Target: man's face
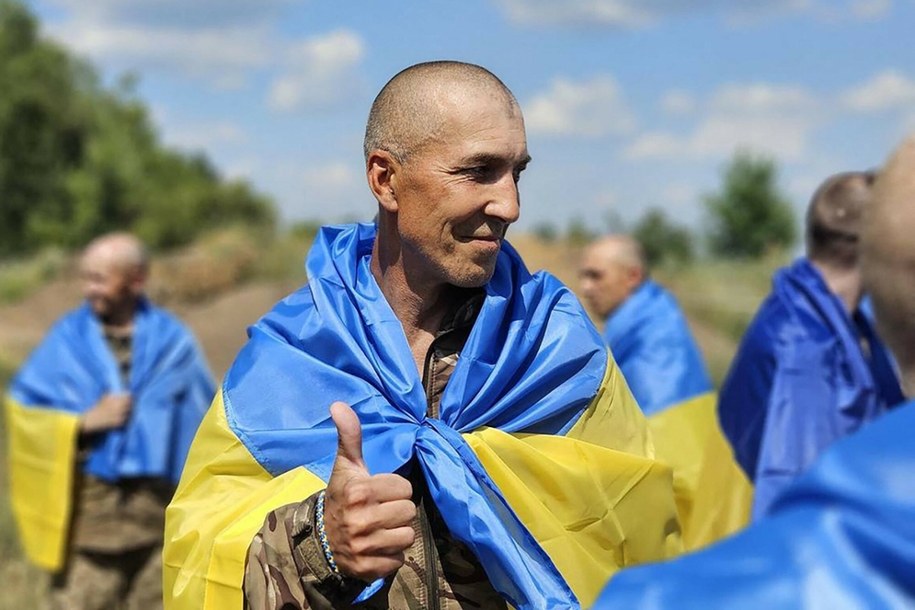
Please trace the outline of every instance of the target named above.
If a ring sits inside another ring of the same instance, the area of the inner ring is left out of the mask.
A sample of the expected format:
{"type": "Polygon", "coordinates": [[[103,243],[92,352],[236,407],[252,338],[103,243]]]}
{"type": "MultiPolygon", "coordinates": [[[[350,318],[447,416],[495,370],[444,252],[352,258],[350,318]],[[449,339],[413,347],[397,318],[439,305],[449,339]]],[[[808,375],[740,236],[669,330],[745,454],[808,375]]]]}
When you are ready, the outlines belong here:
{"type": "Polygon", "coordinates": [[[133,308],[140,292],[142,283],[138,276],[139,272],[118,264],[103,252],[90,252],[82,258],[80,269],[80,276],[83,288],[83,294],[96,316],[106,318],[133,308]]]}
{"type": "Polygon", "coordinates": [[[491,279],[507,227],[519,217],[520,207],[518,180],[529,159],[522,116],[517,108],[493,99],[469,99],[445,106],[447,119],[440,133],[403,163],[391,182],[397,202],[398,225],[405,271],[428,287],[450,284],[462,287],[480,287],[491,279]]]}
{"type": "Polygon", "coordinates": [[[611,258],[592,248],[586,251],[583,257],[579,271],[580,285],[582,295],[589,309],[603,320],[627,299],[641,280],[640,272],[611,258]]]}

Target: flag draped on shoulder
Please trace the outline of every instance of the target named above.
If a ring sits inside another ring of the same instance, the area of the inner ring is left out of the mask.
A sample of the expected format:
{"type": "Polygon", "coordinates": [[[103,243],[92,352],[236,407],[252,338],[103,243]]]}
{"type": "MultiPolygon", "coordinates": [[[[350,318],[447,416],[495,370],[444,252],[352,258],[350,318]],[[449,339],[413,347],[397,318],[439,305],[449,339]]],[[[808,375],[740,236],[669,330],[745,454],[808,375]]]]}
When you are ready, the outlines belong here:
{"type": "Polygon", "coordinates": [[[12,504],[26,554],[38,565],[55,571],[61,567],[65,551],[71,509],[79,417],[108,393],[131,393],[132,412],[126,426],[93,436],[88,447],[88,456],[82,466],[84,472],[112,483],[132,477],[155,477],[177,482],[195,431],[215,388],[201,353],[189,331],[170,314],[143,299],[134,318],[130,379],[123,380],[117,363],[103,335],[102,326],[86,303],[59,320],[14,377],[5,400],[10,450],[10,484],[12,504]]]}
{"type": "Polygon", "coordinates": [[[787,610],[856,610],[862,608],[915,608],[915,476],[915,444],[911,439],[915,424],[915,402],[910,402],[830,447],[811,468],[784,491],[767,516],[738,535],[702,551],[669,562],[622,571],[608,584],[594,610],[704,610],[710,608],[777,608],[787,610]]]}
{"type": "Polygon", "coordinates": [[[610,316],[605,325],[604,336],[625,379],[648,420],[659,459],[673,466],[676,497],[686,548],[691,549],[705,545],[737,530],[747,523],[751,496],[751,486],[736,464],[718,423],[715,412],[716,396],[700,352],[691,334],[685,317],[673,296],[660,285],[649,279],[643,282],[610,316]]]}
{"type": "Polygon", "coordinates": [[[167,518],[165,561],[167,608],[240,608],[245,550],[268,512],[283,504],[302,500],[325,486],[336,454],[336,430],[327,410],[336,399],[349,403],[361,419],[365,462],[371,473],[396,472],[417,464],[452,535],[473,550],[495,588],[516,608],[576,608],[592,602],[605,579],[622,565],[672,555],[679,547],[668,469],[654,461],[645,424],[599,337],[572,293],[549,274],[530,275],[513,249],[505,243],[477,318],[442,397],[439,418],[428,417],[425,392],[404,332],[369,270],[375,231],[373,224],[323,228],[306,264],[310,283],[282,301],[249,331],[250,339],[234,363],[192,449],[189,464],[167,518]]]}
{"type": "Polygon", "coordinates": [[[850,316],[811,263],[803,258],[775,274],[772,293],[762,305],[744,338],[720,393],[719,414],[723,429],[743,470],[755,484],[753,519],[761,517],[784,487],[810,465],[825,448],[901,402],[902,395],[891,359],[868,318],[859,310],[850,316]],[[862,340],[867,346],[867,354],[862,348],[862,340]]]}

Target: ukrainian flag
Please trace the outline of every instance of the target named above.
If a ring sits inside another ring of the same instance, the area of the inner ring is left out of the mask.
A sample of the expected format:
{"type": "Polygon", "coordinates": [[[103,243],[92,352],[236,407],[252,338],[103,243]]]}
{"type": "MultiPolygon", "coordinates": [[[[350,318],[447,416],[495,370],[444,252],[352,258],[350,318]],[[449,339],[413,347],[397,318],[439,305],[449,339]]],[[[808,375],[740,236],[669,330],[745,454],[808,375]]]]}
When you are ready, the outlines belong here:
{"type": "Polygon", "coordinates": [[[912,433],[915,428],[915,402],[910,402],[829,447],[804,475],[793,481],[775,501],[768,515],[741,533],[701,551],[672,561],[626,570],[610,581],[593,610],[684,610],[777,608],[781,610],[812,610],[909,609],[915,607],[915,461],[912,433]]]}
{"type": "Polygon", "coordinates": [[[309,285],[286,298],[250,330],[250,340],[233,365],[196,438],[177,494],[168,511],[164,562],[166,607],[173,610],[242,608],[242,586],[247,548],[270,510],[305,498],[326,486],[336,451],[336,431],[327,409],[335,399],[350,403],[362,421],[364,458],[371,473],[398,472],[417,464],[451,533],[472,549],[496,589],[516,608],[577,608],[592,603],[605,580],[623,566],[670,557],[681,549],[669,469],[655,461],[646,425],[622,377],[574,296],[549,274],[530,275],[512,248],[505,244],[480,312],[442,398],[439,418],[426,417],[426,396],[403,331],[368,268],[376,230],[372,224],[324,228],[308,258],[309,285]]]}
{"type": "Polygon", "coordinates": [[[646,280],[609,318],[605,327],[604,336],[632,392],[648,419],[659,459],[673,467],[675,492],[686,550],[701,547],[743,527],[748,521],[753,489],[735,461],[717,420],[716,411],[716,395],[700,354],[681,311],[672,295],[652,280],[646,280]]]}
{"type": "Polygon", "coordinates": [[[106,394],[130,392],[133,400],[132,413],[125,427],[93,436],[82,471],[109,482],[135,477],[154,477],[177,482],[194,434],[215,388],[201,352],[189,331],[170,314],[143,299],[135,315],[130,379],[125,381],[103,335],[102,327],[86,303],[57,321],[14,378],[5,401],[8,432],[11,504],[25,554],[34,564],[54,572],[63,566],[69,537],[80,416],[106,394]]]}

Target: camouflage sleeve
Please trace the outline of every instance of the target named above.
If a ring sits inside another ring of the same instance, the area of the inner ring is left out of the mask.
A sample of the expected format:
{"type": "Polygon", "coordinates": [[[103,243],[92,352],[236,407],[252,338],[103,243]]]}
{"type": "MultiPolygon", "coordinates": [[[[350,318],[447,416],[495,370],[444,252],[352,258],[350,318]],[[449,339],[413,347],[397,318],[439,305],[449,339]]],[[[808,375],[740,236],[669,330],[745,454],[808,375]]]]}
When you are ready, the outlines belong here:
{"type": "Polygon", "coordinates": [[[269,513],[248,549],[244,580],[245,608],[249,610],[283,610],[300,609],[329,610],[348,607],[367,584],[354,579],[343,577],[331,571],[325,558],[314,524],[315,507],[318,493],[301,502],[282,506],[269,513]]]}

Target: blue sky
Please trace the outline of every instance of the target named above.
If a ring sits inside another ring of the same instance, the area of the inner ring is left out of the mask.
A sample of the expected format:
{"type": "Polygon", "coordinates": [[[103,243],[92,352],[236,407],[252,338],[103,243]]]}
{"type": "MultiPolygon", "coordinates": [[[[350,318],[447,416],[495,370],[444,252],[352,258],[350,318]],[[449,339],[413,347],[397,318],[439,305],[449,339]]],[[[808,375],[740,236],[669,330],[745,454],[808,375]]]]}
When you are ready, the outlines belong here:
{"type": "Polygon", "coordinates": [[[225,176],[248,178],[260,190],[274,196],[285,220],[314,219],[328,222],[373,216],[375,205],[365,184],[361,151],[362,130],[372,98],[389,77],[410,64],[431,59],[458,59],[482,64],[500,76],[517,95],[525,114],[532,162],[522,180],[522,230],[549,221],[561,227],[578,217],[600,230],[610,213],[631,222],[650,207],[660,207],[677,220],[697,228],[703,220],[702,196],[719,186],[721,169],[737,147],[770,155],[779,163],[782,187],[801,211],[820,180],[837,171],[878,166],[905,134],[915,131],[915,0],[485,0],[402,2],[298,0],[32,0],[48,34],[94,63],[109,82],[128,70],[139,77],[138,93],[150,106],[164,142],[184,149],[205,151],[225,176]]]}

